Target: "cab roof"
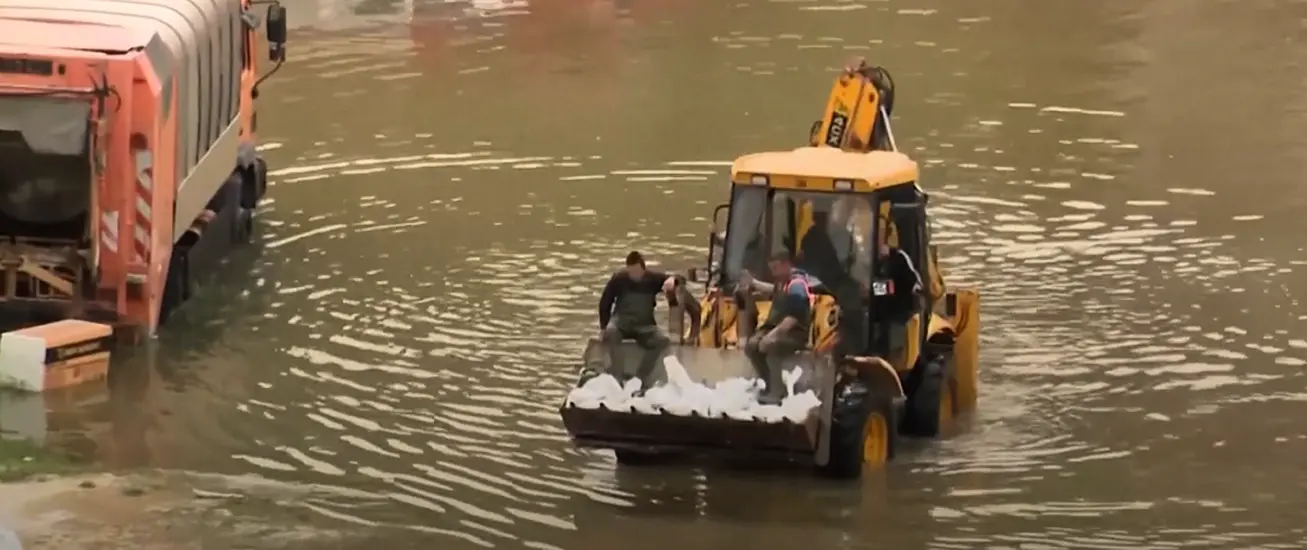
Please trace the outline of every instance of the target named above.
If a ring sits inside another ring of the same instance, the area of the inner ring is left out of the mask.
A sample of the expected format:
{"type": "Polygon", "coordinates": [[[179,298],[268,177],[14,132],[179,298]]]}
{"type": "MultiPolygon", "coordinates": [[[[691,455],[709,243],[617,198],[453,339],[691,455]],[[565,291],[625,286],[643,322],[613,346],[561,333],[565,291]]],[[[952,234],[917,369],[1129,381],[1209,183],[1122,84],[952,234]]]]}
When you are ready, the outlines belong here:
{"type": "MultiPolygon", "coordinates": [[[[738,183],[749,183],[752,175],[764,175],[779,179],[795,179],[810,178],[826,180],[853,180],[855,191],[870,191],[891,187],[916,181],[918,177],[918,164],[903,153],[886,151],[855,152],[822,146],[818,147],[804,147],[788,151],[754,153],[737,158],[732,165],[732,181],[738,183]]],[[[830,185],[820,185],[829,190],[830,185]]]]}

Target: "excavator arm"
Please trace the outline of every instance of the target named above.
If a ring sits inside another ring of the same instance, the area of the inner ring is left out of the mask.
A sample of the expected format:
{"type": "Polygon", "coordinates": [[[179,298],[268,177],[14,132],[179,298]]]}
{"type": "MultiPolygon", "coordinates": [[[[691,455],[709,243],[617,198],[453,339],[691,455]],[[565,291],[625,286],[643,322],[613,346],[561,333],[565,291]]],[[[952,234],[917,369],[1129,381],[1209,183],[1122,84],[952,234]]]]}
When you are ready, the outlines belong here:
{"type": "Polygon", "coordinates": [[[856,66],[847,67],[836,79],[830,93],[823,117],[814,123],[810,137],[810,145],[834,147],[850,151],[868,152],[874,150],[895,151],[896,147],[889,121],[894,101],[894,82],[888,71],[880,67],[868,66],[864,60],[859,60],[856,66]]]}

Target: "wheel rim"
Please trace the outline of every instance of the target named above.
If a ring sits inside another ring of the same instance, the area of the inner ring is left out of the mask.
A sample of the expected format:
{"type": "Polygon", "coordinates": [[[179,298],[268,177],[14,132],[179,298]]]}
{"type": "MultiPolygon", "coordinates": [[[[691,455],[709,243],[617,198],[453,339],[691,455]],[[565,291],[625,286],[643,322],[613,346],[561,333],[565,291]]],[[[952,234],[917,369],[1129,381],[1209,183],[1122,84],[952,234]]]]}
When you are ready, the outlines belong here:
{"type": "Polygon", "coordinates": [[[871,412],[864,427],[863,457],[864,465],[868,467],[876,467],[885,464],[888,459],[888,444],[889,438],[888,423],[883,415],[878,412],[871,412]]]}

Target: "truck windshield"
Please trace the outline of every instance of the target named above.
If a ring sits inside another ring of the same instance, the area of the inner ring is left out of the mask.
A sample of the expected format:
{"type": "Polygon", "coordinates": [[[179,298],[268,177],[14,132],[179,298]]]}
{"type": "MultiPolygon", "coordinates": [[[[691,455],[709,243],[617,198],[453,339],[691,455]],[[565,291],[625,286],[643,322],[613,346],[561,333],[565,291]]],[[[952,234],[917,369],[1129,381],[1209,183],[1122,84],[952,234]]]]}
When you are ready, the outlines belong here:
{"type": "Polygon", "coordinates": [[[722,286],[729,286],[737,281],[741,270],[747,269],[759,280],[771,282],[766,260],[775,252],[786,251],[795,257],[797,267],[818,278],[830,289],[861,283],[866,285],[870,278],[870,238],[873,219],[870,195],[783,191],[759,187],[738,186],[733,191],[731,214],[726,234],[722,270],[722,286]]]}

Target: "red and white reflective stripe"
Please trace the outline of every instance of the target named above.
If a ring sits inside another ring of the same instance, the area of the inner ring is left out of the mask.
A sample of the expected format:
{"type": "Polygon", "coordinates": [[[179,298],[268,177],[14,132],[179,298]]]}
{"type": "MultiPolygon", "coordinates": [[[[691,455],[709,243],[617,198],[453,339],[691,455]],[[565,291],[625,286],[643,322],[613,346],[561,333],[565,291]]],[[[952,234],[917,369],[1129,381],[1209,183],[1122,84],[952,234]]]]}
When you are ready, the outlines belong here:
{"type": "Polygon", "coordinates": [[[787,293],[791,285],[796,284],[801,284],[808,299],[810,308],[815,307],[816,297],[811,291],[806,277],[793,275],[791,277],[782,290],[787,293]]]}
{"type": "Polygon", "coordinates": [[[118,225],[119,221],[119,215],[117,211],[106,211],[101,214],[101,218],[100,243],[103,248],[116,255],[119,249],[118,243],[119,229],[118,225]]]}
{"type": "Polygon", "coordinates": [[[152,221],[153,167],[153,155],[147,148],[135,152],[136,170],[135,224],[134,247],[139,261],[148,263],[150,257],[152,221]]]}

